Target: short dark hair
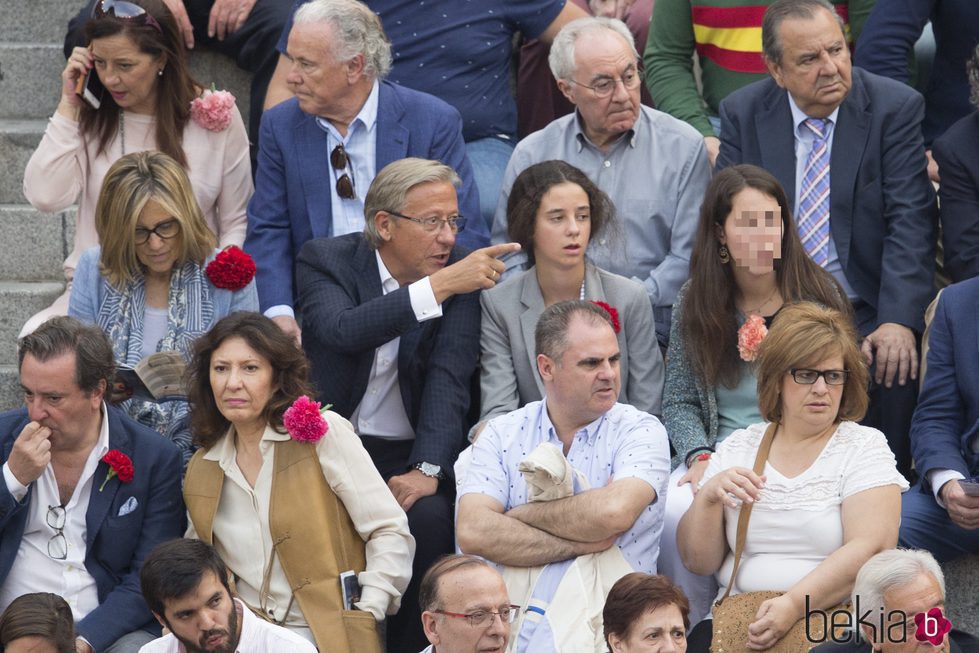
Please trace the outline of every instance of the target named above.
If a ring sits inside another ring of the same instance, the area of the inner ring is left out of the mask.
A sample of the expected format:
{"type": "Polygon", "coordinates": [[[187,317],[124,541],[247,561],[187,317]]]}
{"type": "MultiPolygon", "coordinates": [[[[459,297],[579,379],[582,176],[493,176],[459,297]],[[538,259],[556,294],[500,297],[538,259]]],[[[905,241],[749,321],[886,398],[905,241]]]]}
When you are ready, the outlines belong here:
{"type": "Polygon", "coordinates": [[[440,579],[450,573],[459,569],[472,566],[481,566],[495,571],[492,566],[483,559],[477,556],[468,554],[454,554],[441,557],[426,571],[419,585],[418,604],[422,611],[433,611],[441,608],[441,598],[438,592],[438,587],[440,579]]]}
{"type": "Polygon", "coordinates": [[[636,620],[646,613],[663,606],[676,605],[680,611],[685,629],[689,627],[689,602],[683,592],[668,577],[661,575],[650,575],[640,572],[632,572],[619,579],[612,587],[607,597],[603,612],[604,635],[607,643],[610,633],[625,638],[636,620]]]}
{"type": "Polygon", "coordinates": [[[605,323],[611,328],[613,327],[608,311],[589,301],[569,300],[556,303],[545,309],[537,323],[535,331],[535,346],[536,354],[543,354],[555,361],[559,360],[567,349],[569,345],[567,336],[572,320],[576,315],[580,316],[591,324],[605,323]]]}
{"type": "Polygon", "coordinates": [[[13,600],[0,617],[0,647],[5,648],[16,639],[27,637],[42,637],[55,647],[57,653],[75,653],[75,639],[73,615],[70,608],[63,598],[51,593],[32,593],[23,595],[13,600]]]}
{"type": "Polygon", "coordinates": [[[140,572],[141,590],[145,601],[152,612],[165,618],[165,604],[167,600],[175,600],[190,594],[201,582],[206,572],[213,572],[218,578],[225,589],[231,594],[227,567],[214,548],[201,540],[177,538],[161,543],[152,550],[145,560],[140,572]]]}
{"type": "Polygon", "coordinates": [[[782,46],[779,33],[780,24],[786,19],[813,19],[817,14],[819,9],[823,9],[831,13],[836,19],[845,37],[846,34],[845,25],[842,18],[829,0],[775,0],[764,13],[762,24],[762,50],[764,58],[776,64],[781,64],[782,53],[782,46]]]}
{"type": "Polygon", "coordinates": [[[240,337],[257,353],[269,361],[273,369],[273,384],[274,392],[265,409],[266,423],[283,433],[283,413],[298,397],[304,395],[313,397],[314,393],[308,379],[309,366],[306,357],[295,341],[270,319],[258,313],[242,311],[231,314],[220,320],[205,334],[195,342],[193,355],[188,370],[188,398],[191,408],[192,429],[196,443],[205,448],[211,447],[226,433],[230,423],[218,409],[210,382],[210,364],[213,353],[226,339],[240,337]]]}
{"type": "Polygon", "coordinates": [[[594,238],[615,225],[615,207],[608,195],[604,192],[581,170],[563,161],[549,160],[532,165],[522,171],[513,182],[507,202],[507,228],[509,239],[520,244],[531,265],[535,263],[533,238],[537,215],[543,197],[552,187],[565,183],[575,184],[582,188],[589,200],[591,223],[590,238],[594,238]]]}
{"type": "Polygon", "coordinates": [[[116,367],[112,347],[107,337],[101,329],[93,325],[86,325],[72,317],[64,316],[56,316],[43,323],[33,332],[20,339],[18,350],[18,371],[22,368],[25,356],[29,354],[39,361],[43,362],[70,353],[75,353],[75,383],[82,391],[90,394],[100,388],[100,382],[105,381],[104,388],[108,388],[115,374],[116,367]]]}

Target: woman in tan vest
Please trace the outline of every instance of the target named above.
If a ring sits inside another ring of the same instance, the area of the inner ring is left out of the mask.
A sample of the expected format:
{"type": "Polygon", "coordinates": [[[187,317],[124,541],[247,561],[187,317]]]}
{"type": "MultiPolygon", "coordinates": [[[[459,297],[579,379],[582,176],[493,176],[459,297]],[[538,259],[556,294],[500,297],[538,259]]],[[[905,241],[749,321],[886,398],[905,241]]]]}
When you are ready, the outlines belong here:
{"type": "Polygon", "coordinates": [[[302,351],[272,321],[256,313],[239,312],[222,319],[196,343],[188,384],[195,440],[201,447],[188,466],[184,489],[190,524],[187,534],[212,544],[234,574],[238,595],[255,613],[305,636],[323,651],[381,652],[375,624],[396,610],[410,577],[414,546],[405,515],[381,478],[348,421],[312,402],[307,377],[308,365],[302,351]]]}

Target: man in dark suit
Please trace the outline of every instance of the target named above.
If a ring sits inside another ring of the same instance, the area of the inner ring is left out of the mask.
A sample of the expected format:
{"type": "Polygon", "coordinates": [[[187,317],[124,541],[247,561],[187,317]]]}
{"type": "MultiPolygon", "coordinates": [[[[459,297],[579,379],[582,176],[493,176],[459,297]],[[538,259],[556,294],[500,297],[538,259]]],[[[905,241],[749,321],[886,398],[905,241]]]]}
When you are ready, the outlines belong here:
{"type": "Polygon", "coordinates": [[[417,588],[424,571],[441,555],[452,552],[454,541],[452,517],[452,466],[464,442],[471,394],[480,348],[480,310],[478,290],[494,286],[505,266],[495,257],[520,248],[516,244],[502,244],[466,254],[456,243],[456,233],[481,219],[460,217],[456,192],[462,181],[451,168],[436,161],[409,158],[387,165],[373,181],[365,199],[365,232],[312,240],[302,247],[297,264],[297,288],[305,325],[303,342],[321,400],[351,421],[396,499],[407,512],[411,531],[417,542],[412,579],[398,614],[388,626],[388,651],[417,651],[425,646],[417,600],[417,588]]]}
{"type": "MultiPolygon", "coordinates": [[[[300,330],[294,316],[293,262],[303,244],[312,238],[361,232],[364,226],[364,196],[377,171],[389,163],[408,156],[440,160],[457,171],[462,178],[461,205],[464,216],[479,217],[479,202],[461,131],[462,123],[458,111],[435,97],[382,81],[391,66],[390,45],[375,14],[358,0],[314,0],[298,9],[288,41],[288,56],[293,63],[287,80],[297,96],[269,110],[263,117],[255,194],[249,204],[245,248],[255,258],[258,269],[257,284],[261,310],[298,339],[300,330]]],[[[489,243],[486,223],[471,219],[468,230],[460,236],[461,243],[474,248],[489,243]]]]}
{"type": "Polygon", "coordinates": [[[979,277],[946,287],[939,299],[928,337],[927,369],[919,402],[911,427],[911,444],[917,471],[921,476],[919,483],[902,497],[901,546],[929,550],[942,562],[967,553],[979,551],[979,495],[961,484],[979,474],[979,336],[979,277]]]}
{"type": "Polygon", "coordinates": [[[115,369],[111,346],[102,331],[67,317],[56,317],[20,341],[20,381],[28,407],[0,414],[0,453],[3,459],[3,482],[0,486],[0,610],[21,594],[46,591],[62,595],[71,607],[76,620],[77,652],[133,653],[160,633],[141,595],[139,575],[143,560],[157,543],[182,535],[185,508],[181,496],[181,459],[177,447],[103,402],[115,369]]]}
{"type": "Polygon", "coordinates": [[[902,472],[910,470],[908,430],[916,396],[917,335],[923,328],[923,313],[932,295],[937,214],[933,189],[929,181],[920,126],[925,108],[921,95],[899,83],[852,68],[840,18],[825,0],[777,0],[766,10],[762,30],[764,56],[772,79],[755,82],[731,94],[721,104],[722,130],[718,168],[739,163],[753,163],[773,172],[793,201],[801,238],[811,256],[834,275],[852,301],[865,353],[875,367],[870,409],[864,422],[885,432],[902,472]]]}

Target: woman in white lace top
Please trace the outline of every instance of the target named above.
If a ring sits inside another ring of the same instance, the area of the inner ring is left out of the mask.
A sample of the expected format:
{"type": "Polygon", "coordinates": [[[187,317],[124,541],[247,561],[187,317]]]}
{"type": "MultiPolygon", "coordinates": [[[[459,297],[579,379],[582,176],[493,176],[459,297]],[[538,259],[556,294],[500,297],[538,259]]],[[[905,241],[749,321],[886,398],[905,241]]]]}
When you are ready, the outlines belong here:
{"type": "Polygon", "coordinates": [[[678,526],[678,543],[685,565],[698,574],[715,573],[722,595],[731,578],[736,530],[741,501],[754,501],[740,568],[731,594],[765,589],[785,593],[762,604],[758,617],[749,628],[751,649],[764,650],[776,643],[808,609],[828,608],[846,600],[860,566],[876,552],[896,546],[900,515],[900,493],[908,488],[882,433],[855,423],[866,413],[868,372],[851,322],[838,312],[806,301],[784,307],[759,347],[756,372],[760,413],[768,421],[733,433],[716,450],[691,507],[678,526]],[[777,424],[774,439],[761,477],[752,471],[760,443],[769,423],[777,424]]]}

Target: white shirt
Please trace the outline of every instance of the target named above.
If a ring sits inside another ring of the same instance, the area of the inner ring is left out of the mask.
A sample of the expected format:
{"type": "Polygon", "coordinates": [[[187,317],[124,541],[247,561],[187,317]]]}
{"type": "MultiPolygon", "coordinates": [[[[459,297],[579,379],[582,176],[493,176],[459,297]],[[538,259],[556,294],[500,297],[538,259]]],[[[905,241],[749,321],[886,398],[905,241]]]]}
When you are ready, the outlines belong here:
{"type": "MultiPolygon", "coordinates": [[[[357,532],[365,542],[366,569],[357,576],[362,588],[361,600],[355,604],[358,609],[371,612],[379,622],[387,612],[395,612],[410,578],[415,543],[408,530],[407,518],[382,479],[349,422],[335,413],[324,411],[330,430],[315,445],[324,477],[347,511],[357,532]]],[[[247,604],[259,609],[262,605],[261,588],[273,548],[268,521],[273,479],[274,442],[288,440],[290,436],[267,427],[259,444],[264,462],[252,488],[246,481],[236,462],[235,436],[232,429],[205,453],[204,459],[217,462],[226,475],[212,527],[214,547],[236,578],[237,594],[247,604]]],[[[297,601],[286,611],[292,597],[291,587],[277,555],[273,564],[265,608],[271,618],[300,634],[312,634],[297,601]]],[[[186,537],[198,538],[190,519],[186,537]]]]}
{"type": "MultiPolygon", "coordinates": [[[[100,430],[98,440],[90,453],[71,498],[65,506],[65,524],[62,532],[67,543],[67,557],[63,560],[56,560],[48,555],[48,543],[57,531],[46,523],[49,507],[62,505],[53,468],[49,463],[35,483],[27,508],[28,514],[23,536],[12,567],[0,589],[0,611],[4,611],[14,599],[25,594],[37,592],[50,592],[62,596],[71,608],[75,621],[81,620],[99,605],[97,585],[85,566],[87,529],[86,520],[93,483],[102,484],[103,478],[93,478],[101,458],[109,451],[108,422],[103,404],[100,430]]],[[[28,486],[22,485],[4,462],[3,475],[8,491],[18,503],[28,494],[28,486]]]]}
{"type": "MultiPolygon", "coordinates": [[[[233,599],[239,614],[241,629],[239,641],[234,653],[316,653],[316,648],[308,641],[284,628],[259,619],[238,599],[233,599]]],[[[185,647],[171,633],[144,645],[139,649],[139,653],[186,653],[185,647]]]]}
{"type": "MultiPolygon", "coordinates": [[[[798,224],[799,209],[802,185],[807,160],[811,151],[815,137],[811,130],[802,125],[809,117],[797,105],[791,95],[787,92],[790,109],[793,119],[796,164],[794,204],[796,208],[796,219],[798,224]]],[[[828,242],[828,260],[825,268],[840,284],[850,299],[856,299],[858,295],[846,279],[834,240],[831,236],[828,242]]],[[[833,136],[839,110],[837,107],[827,118],[827,156],[831,157],[833,142],[833,136]]]]}
{"type": "MultiPolygon", "coordinates": [[[[330,185],[331,195],[332,237],[363,231],[365,222],[364,213],[364,198],[376,174],[376,127],[379,91],[379,83],[375,80],[370,94],[361,109],[349,125],[346,136],[342,136],[333,124],[319,116],[315,118],[316,123],[327,135],[327,163],[331,177],[323,182],[330,185]],[[355,198],[343,200],[335,190],[340,171],[334,171],[329,155],[341,142],[348,157],[347,175],[351,176],[354,186],[355,198]]],[[[293,307],[283,304],[270,307],[263,313],[269,318],[285,315],[294,317],[293,307]]]]}
{"type": "MultiPolygon", "coordinates": [[[[369,379],[363,398],[351,416],[351,421],[359,434],[395,440],[414,440],[415,434],[406,413],[400,391],[398,376],[398,362],[400,337],[396,337],[376,349],[369,379]]],[[[416,318],[420,322],[442,316],[442,308],[436,301],[428,276],[409,285],[410,302],[416,318]]],[[[398,289],[400,285],[386,267],[379,253],[375,253],[384,296],[398,289]]]]}

